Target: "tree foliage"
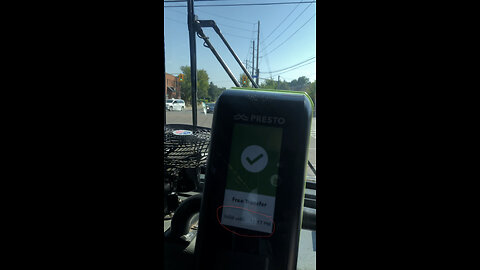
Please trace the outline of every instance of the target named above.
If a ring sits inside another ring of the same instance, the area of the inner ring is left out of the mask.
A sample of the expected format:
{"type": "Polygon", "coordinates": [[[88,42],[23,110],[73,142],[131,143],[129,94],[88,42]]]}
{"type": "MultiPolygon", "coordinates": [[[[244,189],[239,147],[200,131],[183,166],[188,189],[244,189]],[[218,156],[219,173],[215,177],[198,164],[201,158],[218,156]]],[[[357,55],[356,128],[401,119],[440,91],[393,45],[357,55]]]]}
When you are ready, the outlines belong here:
{"type": "Polygon", "coordinates": [[[260,88],[269,89],[288,90],[290,90],[290,83],[284,80],[279,81],[271,80],[273,79],[268,79],[259,85],[260,88]]]}
{"type": "Polygon", "coordinates": [[[297,79],[293,80],[290,82],[290,86],[291,90],[298,91],[306,91],[310,83],[308,78],[304,76],[302,76],[297,79]]]}
{"type": "Polygon", "coordinates": [[[316,104],[316,79],[314,82],[309,84],[306,91],[309,96],[311,97],[315,104],[316,104]]]}
{"type": "MultiPolygon", "coordinates": [[[[182,99],[184,99],[187,103],[191,104],[192,95],[191,74],[191,70],[190,66],[181,66],[180,69],[184,75],[184,79],[181,83],[182,99]]],[[[197,98],[205,98],[209,96],[208,92],[209,84],[209,77],[207,73],[204,69],[199,69],[201,70],[197,70],[197,98]]]]}
{"type": "Polygon", "coordinates": [[[290,90],[290,83],[284,80],[282,81],[280,81],[277,86],[277,89],[282,90],[290,90]]]}
{"type": "Polygon", "coordinates": [[[208,90],[208,96],[211,101],[216,101],[221,94],[227,89],[224,88],[220,88],[211,82],[210,83],[208,90]]]}
{"type": "Polygon", "coordinates": [[[264,82],[260,83],[259,87],[261,88],[268,89],[276,89],[277,85],[277,81],[275,81],[271,79],[266,79],[264,82]]]}
{"type": "Polygon", "coordinates": [[[284,80],[279,82],[272,79],[267,79],[260,84],[260,88],[269,89],[286,90],[303,91],[307,93],[312,99],[316,104],[316,79],[314,82],[310,82],[308,78],[303,76],[288,82],[284,80]]]}
{"type": "MultiPolygon", "coordinates": [[[[308,78],[304,76],[302,76],[297,79],[295,79],[290,82],[283,80],[279,81],[271,79],[267,79],[260,83],[259,87],[265,89],[290,90],[306,92],[316,104],[316,79],[314,82],[310,82],[308,78]]],[[[224,88],[220,88],[212,82],[209,82],[209,77],[205,69],[201,69],[197,71],[197,99],[206,99],[214,101],[227,89],[224,88]]],[[[189,66],[182,66],[180,69],[184,75],[184,79],[181,83],[182,99],[191,104],[191,100],[192,96],[191,91],[191,70],[189,66]]],[[[250,87],[251,83],[249,79],[245,85],[244,85],[241,78],[246,74],[242,73],[239,79],[242,87],[250,87]]]]}
{"type": "Polygon", "coordinates": [[[197,94],[198,98],[206,98],[208,97],[209,79],[207,72],[203,69],[199,69],[197,73],[197,94]]]}

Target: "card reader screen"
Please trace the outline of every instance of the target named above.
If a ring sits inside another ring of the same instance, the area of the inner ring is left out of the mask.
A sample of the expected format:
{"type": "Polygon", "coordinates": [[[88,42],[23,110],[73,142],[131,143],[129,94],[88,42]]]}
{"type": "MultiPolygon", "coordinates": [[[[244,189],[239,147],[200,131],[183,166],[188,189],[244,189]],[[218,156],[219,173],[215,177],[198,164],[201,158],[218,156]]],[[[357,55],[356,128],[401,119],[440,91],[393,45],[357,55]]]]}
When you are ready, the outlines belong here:
{"type": "Polygon", "coordinates": [[[239,124],[234,124],[230,155],[227,174],[225,195],[221,223],[225,225],[267,233],[272,233],[278,173],[282,136],[282,129],[273,127],[266,126],[239,124]]]}

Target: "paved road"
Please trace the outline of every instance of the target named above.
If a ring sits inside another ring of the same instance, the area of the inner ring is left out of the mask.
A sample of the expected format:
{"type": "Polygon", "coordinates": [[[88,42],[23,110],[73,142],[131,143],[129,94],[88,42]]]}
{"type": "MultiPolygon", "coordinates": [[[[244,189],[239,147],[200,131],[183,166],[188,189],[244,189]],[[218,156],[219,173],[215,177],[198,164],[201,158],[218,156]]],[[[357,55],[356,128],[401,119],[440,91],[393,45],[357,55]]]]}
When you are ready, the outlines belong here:
{"type": "MultiPolygon", "coordinates": [[[[185,124],[192,125],[192,110],[186,110],[181,112],[179,111],[166,111],[166,124],[185,124]]],[[[308,158],[311,163],[316,170],[316,117],[314,117],[312,122],[310,143],[309,148],[308,158]]],[[[197,124],[198,126],[211,128],[213,119],[213,113],[204,114],[202,109],[199,109],[197,116],[197,124]]],[[[308,168],[307,173],[307,177],[315,177],[313,171],[308,168]]]]}
{"type": "MultiPolygon", "coordinates": [[[[180,111],[167,111],[166,114],[166,123],[169,124],[185,124],[192,125],[192,110],[188,110],[180,111]]],[[[198,126],[211,128],[213,119],[213,113],[209,113],[205,115],[202,110],[198,110],[197,117],[197,124],[198,126]]]]}

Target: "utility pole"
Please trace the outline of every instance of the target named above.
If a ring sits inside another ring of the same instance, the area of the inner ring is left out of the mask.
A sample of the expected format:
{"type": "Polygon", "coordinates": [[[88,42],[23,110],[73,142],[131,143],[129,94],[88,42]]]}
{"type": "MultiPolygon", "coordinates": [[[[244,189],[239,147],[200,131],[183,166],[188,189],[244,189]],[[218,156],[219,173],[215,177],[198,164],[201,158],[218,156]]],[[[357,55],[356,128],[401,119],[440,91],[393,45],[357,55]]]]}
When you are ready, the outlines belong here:
{"type": "MultiPolygon", "coordinates": [[[[254,72],[254,67],[253,62],[254,64],[255,49],[255,41],[253,41],[252,54],[252,77],[255,73],[254,72]]],[[[258,82],[257,83],[258,85],[258,82]]]]}
{"type": "Polygon", "coordinates": [[[278,89],[280,81],[280,76],[278,75],[277,85],[277,89],[278,89]]]}
{"type": "Polygon", "coordinates": [[[259,51],[259,41],[260,25],[260,21],[258,21],[258,25],[257,38],[257,50],[256,67],[256,82],[257,86],[259,82],[259,71],[258,67],[259,51]]]}

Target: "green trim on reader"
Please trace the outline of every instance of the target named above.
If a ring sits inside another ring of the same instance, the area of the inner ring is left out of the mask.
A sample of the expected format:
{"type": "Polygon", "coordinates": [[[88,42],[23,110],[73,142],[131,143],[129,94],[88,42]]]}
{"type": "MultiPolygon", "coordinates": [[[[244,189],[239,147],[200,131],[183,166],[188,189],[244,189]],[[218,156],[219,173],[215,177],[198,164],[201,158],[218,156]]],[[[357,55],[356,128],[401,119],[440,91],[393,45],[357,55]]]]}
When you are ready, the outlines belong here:
{"type": "Polygon", "coordinates": [[[313,111],[314,105],[313,101],[309,95],[305,92],[301,91],[285,90],[269,89],[260,88],[240,87],[232,87],[229,89],[234,90],[244,90],[262,92],[274,92],[286,94],[293,94],[306,95],[309,100],[311,104],[312,108],[312,113],[313,111]]]}

